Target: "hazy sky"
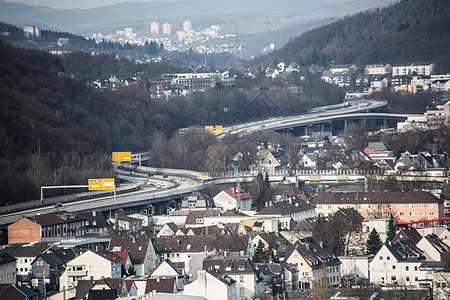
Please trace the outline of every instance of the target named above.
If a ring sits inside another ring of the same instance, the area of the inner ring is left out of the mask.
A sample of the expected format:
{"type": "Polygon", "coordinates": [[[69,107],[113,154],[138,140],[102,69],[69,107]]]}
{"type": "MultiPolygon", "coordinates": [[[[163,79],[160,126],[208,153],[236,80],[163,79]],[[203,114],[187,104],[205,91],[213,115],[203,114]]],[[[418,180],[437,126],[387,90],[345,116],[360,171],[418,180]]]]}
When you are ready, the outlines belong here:
{"type": "MultiPolygon", "coordinates": [[[[56,8],[70,9],[79,8],[90,8],[97,7],[124,2],[130,2],[132,1],[120,0],[16,0],[10,1],[12,0],[6,0],[6,2],[11,2],[22,3],[35,6],[46,6],[56,8]]],[[[151,0],[133,0],[133,2],[142,1],[153,1],[151,0]]]]}

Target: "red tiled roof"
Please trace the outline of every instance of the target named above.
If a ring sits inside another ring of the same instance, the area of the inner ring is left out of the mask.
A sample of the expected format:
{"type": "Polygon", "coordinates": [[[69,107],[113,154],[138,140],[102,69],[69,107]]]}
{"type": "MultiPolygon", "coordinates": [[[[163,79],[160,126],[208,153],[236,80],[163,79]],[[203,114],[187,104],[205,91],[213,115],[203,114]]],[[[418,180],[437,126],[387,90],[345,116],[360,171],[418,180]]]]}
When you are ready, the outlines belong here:
{"type": "MultiPolygon", "coordinates": [[[[237,189],[235,188],[230,188],[232,189],[224,190],[222,191],[226,193],[235,199],[237,199],[237,189]]],[[[251,199],[252,197],[244,191],[245,190],[240,189],[240,199],[244,200],[245,199],[251,199]]]]}

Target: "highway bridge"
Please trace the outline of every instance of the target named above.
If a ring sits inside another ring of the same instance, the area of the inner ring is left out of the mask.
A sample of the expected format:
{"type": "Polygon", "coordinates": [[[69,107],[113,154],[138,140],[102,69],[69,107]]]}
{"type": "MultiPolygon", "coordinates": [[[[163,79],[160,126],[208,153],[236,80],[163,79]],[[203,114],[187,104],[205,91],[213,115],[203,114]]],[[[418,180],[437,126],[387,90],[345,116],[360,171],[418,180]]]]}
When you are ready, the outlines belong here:
{"type": "Polygon", "coordinates": [[[223,133],[219,135],[219,139],[229,134],[235,134],[243,136],[257,132],[269,130],[276,131],[287,131],[301,127],[307,128],[313,125],[324,124],[329,124],[338,121],[343,121],[367,119],[384,119],[382,120],[393,119],[399,121],[406,120],[409,115],[405,114],[399,114],[376,112],[372,111],[379,110],[387,105],[387,101],[383,100],[358,100],[335,105],[316,108],[307,113],[295,116],[285,117],[279,117],[228,126],[223,128],[223,133]]]}

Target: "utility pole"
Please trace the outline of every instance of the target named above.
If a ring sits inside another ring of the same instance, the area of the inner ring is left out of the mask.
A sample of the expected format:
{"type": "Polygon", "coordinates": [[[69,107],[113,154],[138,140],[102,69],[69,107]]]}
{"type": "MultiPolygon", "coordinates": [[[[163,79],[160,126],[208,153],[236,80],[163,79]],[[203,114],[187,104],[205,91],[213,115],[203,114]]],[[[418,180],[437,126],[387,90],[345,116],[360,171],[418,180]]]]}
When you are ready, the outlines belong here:
{"type": "Polygon", "coordinates": [[[236,167],[232,164],[232,166],[234,170],[237,180],[237,209],[239,212],[241,204],[240,189],[240,177],[239,172],[236,167]]]}

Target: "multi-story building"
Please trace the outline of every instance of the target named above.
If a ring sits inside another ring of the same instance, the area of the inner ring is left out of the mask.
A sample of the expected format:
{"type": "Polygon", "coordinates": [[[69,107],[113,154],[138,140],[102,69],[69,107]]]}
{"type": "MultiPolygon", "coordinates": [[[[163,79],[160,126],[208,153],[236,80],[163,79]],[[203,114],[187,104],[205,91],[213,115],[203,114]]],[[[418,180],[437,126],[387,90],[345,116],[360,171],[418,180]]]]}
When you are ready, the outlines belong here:
{"type": "Polygon", "coordinates": [[[161,76],[162,80],[165,85],[175,85],[179,84],[183,85],[186,89],[191,90],[204,90],[207,88],[214,87],[216,82],[229,84],[234,78],[230,78],[228,70],[223,72],[205,73],[182,73],[162,74],[161,76]]]}
{"type": "Polygon", "coordinates": [[[364,69],[364,74],[367,75],[372,75],[387,76],[391,75],[392,71],[392,67],[388,64],[372,64],[370,65],[366,65],[364,69]]]}
{"type": "Polygon", "coordinates": [[[152,22],[150,26],[151,28],[151,34],[158,35],[159,35],[159,23],[157,22],[152,22]]]}
{"type": "Polygon", "coordinates": [[[392,213],[401,222],[413,222],[423,220],[442,218],[444,215],[444,202],[431,194],[423,191],[411,191],[409,192],[358,192],[336,193],[320,193],[312,196],[311,200],[316,206],[316,215],[321,215],[326,216],[334,214],[339,208],[353,208],[362,215],[365,219],[389,218],[392,213]]]}
{"type": "Polygon", "coordinates": [[[10,255],[3,251],[0,251],[0,284],[10,284],[15,285],[16,283],[16,259],[14,256],[10,255]]]}
{"type": "Polygon", "coordinates": [[[171,33],[172,29],[170,24],[168,23],[164,23],[162,26],[162,31],[164,35],[171,35],[171,33]]]}
{"type": "Polygon", "coordinates": [[[414,64],[406,65],[396,65],[392,67],[392,76],[396,76],[409,75],[407,76],[416,75],[421,75],[430,76],[432,72],[434,64],[417,64],[417,65],[413,63],[414,64]]]}

